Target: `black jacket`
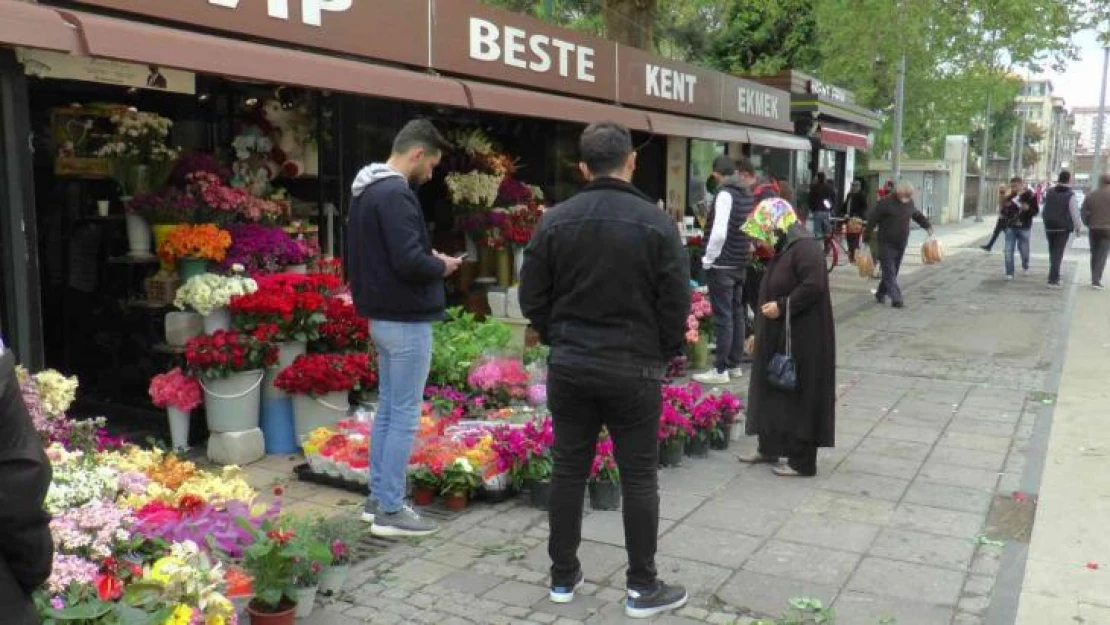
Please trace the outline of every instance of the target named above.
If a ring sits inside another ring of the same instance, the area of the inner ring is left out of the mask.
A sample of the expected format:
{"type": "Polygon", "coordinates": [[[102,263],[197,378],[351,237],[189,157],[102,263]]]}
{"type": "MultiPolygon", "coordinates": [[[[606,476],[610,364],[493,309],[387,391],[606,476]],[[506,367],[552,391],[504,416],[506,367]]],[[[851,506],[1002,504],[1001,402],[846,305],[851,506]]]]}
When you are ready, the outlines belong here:
{"type": "Polygon", "coordinates": [[[51,572],[53,556],[53,542],[49,527],[50,516],[42,508],[52,477],[52,470],[25,404],[14,372],[15,360],[11,350],[0,353],[0,537],[0,604],[4,609],[3,623],[14,625],[27,625],[40,623],[31,599],[31,593],[47,580],[51,572]]]}
{"type": "Polygon", "coordinates": [[[432,255],[432,247],[418,199],[405,178],[385,165],[375,164],[360,172],[352,188],[353,196],[348,224],[348,270],[354,303],[359,314],[366,318],[405,322],[427,322],[444,318],[445,298],[443,279],[444,263],[432,255]]]}
{"type": "Polygon", "coordinates": [[[685,346],[685,324],[690,308],[689,270],[677,228],[670,218],[631,184],[612,178],[602,178],[589,183],[582,192],[547,212],[524,254],[520,291],[520,305],[545,344],[551,346],[550,364],[602,369],[622,375],[662,379],[669,359],[682,353],[685,346]]]}
{"type": "Polygon", "coordinates": [[[834,186],[827,181],[823,184],[815,184],[811,186],[809,200],[809,209],[811,214],[814,212],[829,212],[834,211],[838,208],[837,192],[834,186]]]}
{"type": "Polygon", "coordinates": [[[1046,232],[1065,232],[1070,233],[1074,231],[1077,225],[1072,212],[1071,204],[1075,196],[1071,188],[1066,185],[1058,185],[1046,191],[1042,215],[1046,232]]]}
{"type": "Polygon", "coordinates": [[[841,209],[840,214],[849,217],[861,219],[867,219],[868,203],[866,193],[862,191],[858,192],[850,193],[844,202],[841,209]]]}
{"type": "Polygon", "coordinates": [[[864,240],[870,240],[871,234],[877,229],[878,245],[903,249],[907,246],[909,237],[909,226],[911,219],[926,230],[931,227],[929,220],[915,206],[912,201],[903,203],[894,196],[889,196],[875,205],[868,217],[865,233],[864,240]]]}
{"type": "Polygon", "coordinates": [[[1031,190],[1027,189],[1018,195],[1010,193],[1004,200],[1000,210],[1000,217],[1007,228],[1028,230],[1032,228],[1032,221],[1040,212],[1039,205],[1035,194],[1031,190]]]}

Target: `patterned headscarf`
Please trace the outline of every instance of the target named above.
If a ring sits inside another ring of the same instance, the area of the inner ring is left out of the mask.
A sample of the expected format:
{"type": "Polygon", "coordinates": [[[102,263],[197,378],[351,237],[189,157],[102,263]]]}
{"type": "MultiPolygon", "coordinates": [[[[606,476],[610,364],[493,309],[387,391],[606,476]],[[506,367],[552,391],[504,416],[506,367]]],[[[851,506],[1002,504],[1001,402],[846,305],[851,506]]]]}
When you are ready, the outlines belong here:
{"type": "Polygon", "coordinates": [[[757,205],[741,228],[742,232],[752,238],[763,242],[773,248],[777,245],[780,235],[785,232],[798,221],[793,208],[790,203],[780,198],[768,198],[757,205]]]}

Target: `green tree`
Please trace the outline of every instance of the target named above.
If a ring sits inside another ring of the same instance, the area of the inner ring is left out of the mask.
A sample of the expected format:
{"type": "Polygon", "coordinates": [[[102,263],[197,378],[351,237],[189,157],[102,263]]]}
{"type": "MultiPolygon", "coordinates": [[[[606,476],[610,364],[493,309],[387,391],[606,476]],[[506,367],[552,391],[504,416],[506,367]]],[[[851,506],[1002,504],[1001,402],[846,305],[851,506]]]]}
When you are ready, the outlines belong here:
{"type": "Polygon", "coordinates": [[[733,0],[724,3],[724,23],[719,30],[708,35],[708,45],[703,57],[706,63],[723,71],[740,74],[767,75],[792,68],[810,72],[818,68],[821,56],[818,44],[818,28],[813,0],[757,0],[741,1],[733,0]]]}

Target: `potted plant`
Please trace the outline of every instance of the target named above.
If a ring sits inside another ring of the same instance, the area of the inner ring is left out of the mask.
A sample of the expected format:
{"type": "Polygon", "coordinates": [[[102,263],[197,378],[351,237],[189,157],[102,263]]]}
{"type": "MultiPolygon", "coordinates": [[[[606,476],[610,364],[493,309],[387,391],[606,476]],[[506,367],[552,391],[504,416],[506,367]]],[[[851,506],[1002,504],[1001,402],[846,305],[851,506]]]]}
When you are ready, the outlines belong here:
{"type": "Polygon", "coordinates": [[[296,536],[294,531],[283,528],[280,523],[267,523],[263,529],[256,529],[248,523],[242,522],[243,528],[253,533],[255,542],[245,550],[242,566],[253,579],[254,596],[247,609],[252,625],[293,625],[296,611],[296,560],[303,555],[297,551],[298,544],[293,542],[296,536]]]}
{"type": "Polygon", "coordinates": [[[148,393],[156,407],[167,410],[170,428],[172,445],[175,450],[183,451],[188,449],[191,413],[202,401],[202,393],[200,385],[194,377],[185,374],[180,368],[175,368],[168,372],[157,375],[152,379],[148,393]]]}
{"type": "Polygon", "coordinates": [[[226,595],[235,607],[236,613],[241,621],[247,607],[254,595],[252,578],[237,565],[228,565],[225,570],[225,583],[227,588],[226,595]]]}
{"type": "Polygon", "coordinates": [[[194,195],[200,205],[200,215],[204,220],[223,225],[227,225],[237,221],[276,223],[285,213],[284,208],[279,203],[252,195],[249,190],[227,186],[221,176],[215,173],[203,171],[195,171],[185,176],[188,192],[194,195]]]}
{"type": "Polygon", "coordinates": [[[331,562],[324,570],[320,578],[319,591],[327,597],[342,592],[351,566],[352,548],[361,536],[362,522],[352,515],[337,515],[321,519],[318,528],[318,535],[321,541],[328,546],[331,554],[331,562]]]}
{"type": "MultiPolygon", "coordinates": [[[[128,213],[140,216],[149,224],[154,236],[154,248],[158,249],[173,229],[180,225],[194,223],[197,212],[197,204],[192,195],[172,187],[170,187],[158,192],[141,194],[133,198],[126,207],[128,213]]],[[[162,271],[169,271],[174,268],[163,259],[161,264],[162,271]]]]}
{"type": "Polygon", "coordinates": [[[720,413],[719,405],[715,397],[710,396],[698,401],[693,407],[690,413],[690,419],[693,431],[686,443],[686,455],[700,459],[708,456],[712,434],[719,429],[720,413]]]}
{"type": "Polygon", "coordinates": [[[663,402],[658,438],[660,443],[660,462],[662,466],[675,467],[681,465],[685,449],[685,443],[693,431],[689,418],[684,415],[674,406],[668,402],[663,402]]]}
{"type": "Polygon", "coordinates": [[[332,426],[345,416],[349,409],[349,394],[353,391],[361,392],[376,388],[378,374],[367,353],[350,354],[305,354],[297,357],[290,366],[280,371],[273,383],[275,387],[293,396],[297,440],[301,440],[318,427],[332,426]]]}
{"type": "Polygon", "coordinates": [[[229,307],[234,314],[236,327],[242,330],[254,331],[261,327],[270,327],[274,329],[272,340],[280,343],[281,354],[278,362],[283,369],[290,366],[297,357],[307,352],[307,342],[319,339],[319,329],[326,319],[327,298],[325,293],[339,284],[338,279],[330,276],[317,275],[276,274],[257,278],[258,290],[254,293],[233,297],[229,307]]]}
{"type": "Polygon", "coordinates": [[[475,365],[468,376],[468,382],[471,390],[484,394],[487,400],[487,406],[492,409],[502,408],[527,400],[531,376],[520,359],[514,358],[497,357],[487,358],[475,365]]]}
{"type": "Polygon", "coordinates": [[[588,487],[591,508],[595,510],[616,510],[620,509],[621,499],[620,474],[615,459],[613,442],[606,431],[602,435],[597,444],[595,455],[591,468],[591,472],[588,487]]]}
{"type": "Polygon", "coordinates": [[[218,331],[213,334],[194,338],[186,345],[185,356],[188,371],[199,380],[205,395],[205,405],[209,430],[213,432],[233,432],[258,428],[260,405],[260,388],[264,369],[277,363],[277,350],[275,346],[248,334],[218,331]]]}
{"type": "Polygon", "coordinates": [[[743,403],[740,398],[728,392],[724,392],[715,398],[719,417],[716,426],[710,433],[710,448],[717,450],[725,450],[729,448],[737,418],[743,407],[743,403]]]}
{"type": "Polygon", "coordinates": [[[253,274],[270,274],[279,273],[291,266],[303,267],[312,255],[308,247],[292,238],[282,227],[251,223],[239,223],[228,226],[232,241],[223,265],[225,269],[234,264],[240,264],[253,274]]]}
{"type": "Polygon", "coordinates": [[[292,541],[294,554],[293,573],[295,590],[294,595],[296,605],[295,618],[307,618],[313,610],[321,576],[326,567],[332,563],[330,547],[320,539],[318,528],[321,520],[317,518],[299,518],[290,521],[295,535],[292,541]]]}
{"type": "Polygon", "coordinates": [[[424,463],[409,469],[409,477],[412,487],[412,500],[414,505],[427,506],[433,503],[442,483],[442,476],[424,463]]]}
{"type": "Polygon", "coordinates": [[[203,316],[205,332],[211,334],[218,330],[231,330],[231,318],[228,306],[233,298],[255,292],[258,288],[257,282],[249,277],[242,274],[242,266],[232,266],[233,275],[226,276],[210,273],[206,273],[190,278],[177,290],[174,302],[174,306],[181,310],[191,309],[203,316]]]}
{"type": "Polygon", "coordinates": [[[553,469],[552,447],[554,441],[551,418],[547,417],[541,421],[531,421],[523,427],[519,458],[513,471],[514,483],[525,486],[530,492],[531,504],[538,509],[547,510],[550,493],[550,480],[553,469]]]}
{"type": "Polygon", "coordinates": [[[445,467],[440,488],[440,494],[444,496],[444,504],[447,509],[457,511],[464,509],[471,495],[482,483],[481,476],[467,458],[461,456],[445,467]]]}
{"type": "Polygon", "coordinates": [[[199,225],[180,225],[170,231],[158,249],[159,258],[169,266],[176,263],[180,280],[186,281],[190,278],[205,273],[209,262],[220,262],[225,258],[226,252],[231,243],[230,235],[213,224],[203,224],[199,225]]]}

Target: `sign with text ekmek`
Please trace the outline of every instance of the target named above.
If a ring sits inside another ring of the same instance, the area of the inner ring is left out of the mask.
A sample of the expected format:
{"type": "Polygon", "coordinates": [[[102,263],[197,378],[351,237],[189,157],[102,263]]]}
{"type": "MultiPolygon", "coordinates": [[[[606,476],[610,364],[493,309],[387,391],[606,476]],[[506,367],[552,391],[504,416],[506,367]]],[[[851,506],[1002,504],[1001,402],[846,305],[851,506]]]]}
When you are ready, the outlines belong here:
{"type": "Polygon", "coordinates": [[[690,116],[721,118],[721,75],[717,72],[662,58],[634,48],[618,45],[618,102],[634,106],[671,111],[690,116]]]}
{"type": "Polygon", "coordinates": [[[301,46],[414,65],[426,65],[428,58],[427,16],[429,0],[95,0],[75,0],[79,3],[137,14],[168,21],[184,23],[301,46]]]}
{"type": "Polygon", "coordinates": [[[432,32],[432,66],[437,70],[548,90],[607,100],[615,100],[616,44],[595,37],[551,26],[528,16],[489,8],[474,2],[458,0],[436,0],[434,4],[432,32]]]}
{"type": "Polygon", "coordinates": [[[721,90],[723,118],[728,121],[789,131],[794,130],[790,115],[791,96],[787,92],[751,81],[723,74],[721,90]]]}

